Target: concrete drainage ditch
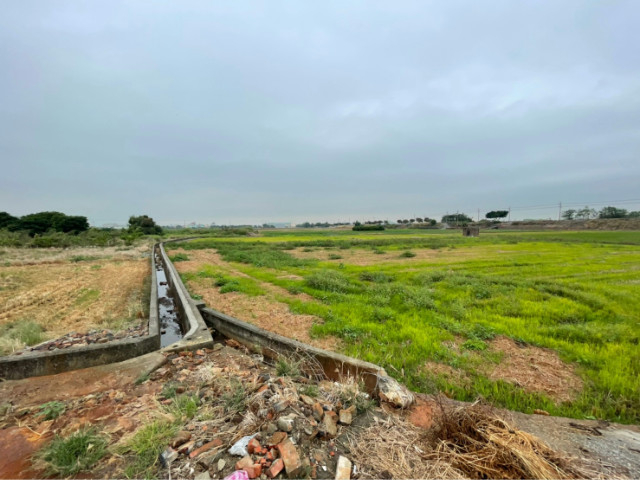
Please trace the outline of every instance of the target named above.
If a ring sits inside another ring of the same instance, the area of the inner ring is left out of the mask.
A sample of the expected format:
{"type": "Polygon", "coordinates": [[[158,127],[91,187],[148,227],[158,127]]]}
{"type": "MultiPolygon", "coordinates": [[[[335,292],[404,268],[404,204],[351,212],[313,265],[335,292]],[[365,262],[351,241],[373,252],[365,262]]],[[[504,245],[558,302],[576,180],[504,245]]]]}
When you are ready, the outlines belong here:
{"type": "Polygon", "coordinates": [[[270,332],[206,307],[203,302],[195,302],[190,296],[177,271],[165,251],[164,244],[175,240],[155,244],[151,256],[151,288],[148,330],[147,336],[110,341],[105,343],[75,347],[62,350],[25,352],[21,355],[0,358],[0,378],[10,380],[61,373],[67,371],[119,362],[155,351],[170,352],[208,348],[213,346],[213,339],[208,326],[224,336],[237,341],[251,349],[260,351],[265,357],[276,358],[281,355],[290,356],[302,356],[311,359],[319,365],[328,379],[339,380],[349,377],[364,381],[367,390],[385,397],[391,403],[406,409],[415,399],[409,391],[387,375],[383,369],[376,365],[332,352],[322,350],[270,332]]]}

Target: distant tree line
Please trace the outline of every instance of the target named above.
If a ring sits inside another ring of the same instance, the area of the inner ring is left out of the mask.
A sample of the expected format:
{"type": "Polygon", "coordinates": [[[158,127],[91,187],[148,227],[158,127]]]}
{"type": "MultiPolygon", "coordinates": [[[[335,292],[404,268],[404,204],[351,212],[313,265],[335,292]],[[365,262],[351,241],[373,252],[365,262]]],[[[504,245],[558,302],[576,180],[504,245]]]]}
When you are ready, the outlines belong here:
{"type": "Polygon", "coordinates": [[[366,222],[363,225],[360,221],[356,221],[352,229],[354,231],[381,231],[386,230],[382,222],[376,222],[378,221],[370,222],[366,222]]]}
{"type": "Polygon", "coordinates": [[[431,219],[427,217],[421,218],[422,217],[417,217],[414,219],[398,219],[396,222],[399,224],[412,224],[416,223],[421,224],[428,224],[432,226],[436,225],[437,221],[435,219],[431,219]]]}
{"type": "Polygon", "coordinates": [[[310,222],[305,222],[303,223],[294,225],[298,228],[327,228],[333,226],[339,226],[350,225],[350,223],[346,222],[328,223],[330,222],[318,222],[314,223],[310,222]]]}
{"type": "Polygon", "coordinates": [[[634,211],[628,212],[626,209],[609,206],[602,208],[599,212],[592,208],[586,206],[581,209],[567,209],[562,214],[562,218],[566,220],[586,220],[599,218],[602,219],[625,218],[640,218],[640,211],[634,211]]]}
{"type": "Polygon", "coordinates": [[[86,216],[70,216],[59,212],[51,211],[30,214],[20,217],[15,217],[6,212],[0,212],[0,229],[6,229],[12,232],[16,232],[25,231],[31,237],[49,232],[58,232],[76,234],[89,230],[89,224],[86,216]]]}

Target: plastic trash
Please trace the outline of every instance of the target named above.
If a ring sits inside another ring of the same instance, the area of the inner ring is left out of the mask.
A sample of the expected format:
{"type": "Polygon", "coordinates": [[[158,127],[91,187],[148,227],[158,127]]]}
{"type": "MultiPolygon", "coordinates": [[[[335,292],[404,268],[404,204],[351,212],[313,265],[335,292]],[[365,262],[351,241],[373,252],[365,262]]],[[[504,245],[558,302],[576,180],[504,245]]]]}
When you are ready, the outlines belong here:
{"type": "Polygon", "coordinates": [[[256,433],[255,435],[246,436],[237,441],[229,450],[229,453],[232,455],[244,457],[244,456],[248,455],[248,451],[247,447],[250,440],[255,437],[256,433]]]}
{"type": "Polygon", "coordinates": [[[223,479],[225,480],[249,480],[249,478],[248,473],[244,470],[237,470],[223,479]]]}

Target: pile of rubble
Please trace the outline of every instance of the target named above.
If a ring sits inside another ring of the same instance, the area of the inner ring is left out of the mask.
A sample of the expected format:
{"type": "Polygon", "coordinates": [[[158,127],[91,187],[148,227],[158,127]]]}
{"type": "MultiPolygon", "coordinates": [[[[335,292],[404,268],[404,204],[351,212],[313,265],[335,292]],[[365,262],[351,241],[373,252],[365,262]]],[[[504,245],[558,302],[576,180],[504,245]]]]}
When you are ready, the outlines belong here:
{"type": "Polygon", "coordinates": [[[19,355],[25,352],[38,351],[49,351],[85,346],[93,344],[101,344],[116,340],[141,337],[148,334],[148,325],[144,321],[142,324],[128,328],[128,329],[116,332],[106,329],[101,329],[92,330],[86,333],[72,332],[56,339],[45,342],[32,347],[28,347],[21,351],[13,352],[13,355],[19,355]]]}
{"type": "Polygon", "coordinates": [[[156,371],[151,377],[152,381],[174,379],[177,383],[166,388],[168,393],[160,397],[160,403],[170,406],[178,394],[197,396],[200,403],[198,412],[169,443],[160,458],[162,465],[170,470],[172,477],[207,479],[211,478],[256,479],[290,478],[349,479],[358,469],[350,460],[346,432],[354,425],[362,425],[372,419],[364,413],[377,409],[376,402],[355,382],[338,383],[315,379],[303,374],[304,366],[292,373],[276,375],[280,369],[266,364],[260,355],[244,355],[236,350],[217,344],[214,351],[181,352],[170,356],[168,365],[156,371]],[[191,388],[195,384],[200,385],[196,391],[191,388]]]}

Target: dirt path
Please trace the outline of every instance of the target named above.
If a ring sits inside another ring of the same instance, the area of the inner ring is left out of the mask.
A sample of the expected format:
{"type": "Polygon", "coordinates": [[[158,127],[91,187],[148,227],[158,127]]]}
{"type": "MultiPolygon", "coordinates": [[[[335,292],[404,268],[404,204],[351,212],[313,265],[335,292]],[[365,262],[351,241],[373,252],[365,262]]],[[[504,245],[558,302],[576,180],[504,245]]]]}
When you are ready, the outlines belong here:
{"type": "MultiPolygon", "coordinates": [[[[262,289],[266,291],[266,295],[256,296],[248,296],[239,292],[220,293],[218,288],[214,285],[210,279],[195,279],[188,282],[191,290],[201,296],[208,306],[231,316],[258,326],[266,330],[321,348],[336,351],[340,349],[340,339],[333,337],[313,338],[309,333],[314,324],[324,322],[321,318],[312,315],[296,314],[292,313],[286,303],[280,302],[275,298],[282,297],[304,301],[317,301],[306,294],[294,295],[281,287],[254,279],[262,289]]],[[[231,275],[243,277],[249,277],[220,258],[214,250],[173,250],[172,254],[179,252],[189,255],[189,261],[174,262],[176,267],[180,273],[197,272],[205,265],[214,265],[231,275]]]]}

